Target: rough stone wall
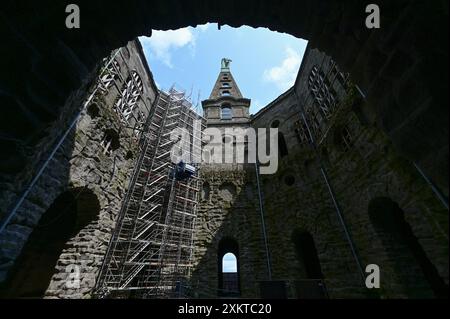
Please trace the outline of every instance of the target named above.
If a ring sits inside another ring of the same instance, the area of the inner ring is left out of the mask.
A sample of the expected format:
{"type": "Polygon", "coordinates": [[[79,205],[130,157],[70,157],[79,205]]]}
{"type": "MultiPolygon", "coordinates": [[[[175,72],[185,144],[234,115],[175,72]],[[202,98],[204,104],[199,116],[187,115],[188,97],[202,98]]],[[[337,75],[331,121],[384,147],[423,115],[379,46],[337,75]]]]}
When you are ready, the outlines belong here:
{"type": "MultiPolygon", "coordinates": [[[[107,8],[96,1],[90,1],[94,9],[84,12],[86,26],[78,31],[66,29],[61,22],[65,19],[64,2],[48,1],[34,5],[9,2],[2,9],[8,20],[1,20],[2,29],[12,35],[5,37],[2,64],[5,76],[2,80],[0,100],[7,110],[2,117],[1,162],[2,184],[14,184],[11,177],[24,168],[39,141],[43,147],[52,139],[51,132],[70,119],[63,106],[70,104],[71,99],[76,99],[77,93],[71,95],[88,76],[98,60],[112,49],[124,45],[129,39],[153,29],[165,29],[212,21],[217,21],[237,26],[244,24],[267,27],[309,39],[312,46],[322,48],[352,74],[353,81],[360,84],[367,96],[367,109],[372,124],[376,122],[391,138],[396,149],[411,160],[417,161],[448,196],[448,98],[446,94],[448,83],[448,73],[436,78],[435,70],[447,69],[448,51],[444,48],[448,34],[448,7],[441,1],[382,1],[383,27],[379,30],[364,29],[364,4],[331,1],[326,5],[311,1],[286,2],[234,1],[223,6],[195,0],[177,4],[174,8],[173,3],[140,1],[134,5],[112,4],[107,8]],[[40,22],[33,18],[40,13],[48,18],[40,22]],[[166,15],[168,9],[175,14],[166,15]],[[41,139],[46,135],[49,140],[41,139]],[[152,15],[148,15],[150,7],[152,15]]],[[[24,241],[17,240],[24,225],[17,223],[18,235],[12,227],[4,249],[7,255],[17,251],[16,244],[24,241]]],[[[349,212],[351,186],[344,180],[341,185],[336,185],[337,192],[349,212]]],[[[430,204],[423,199],[415,201],[423,214],[434,210],[433,217],[440,209],[430,195],[430,204]]],[[[425,185],[414,176],[411,185],[405,177],[398,186],[402,191],[419,189],[425,185]]],[[[397,165],[393,171],[383,171],[380,158],[379,175],[391,178],[409,166],[397,165]]],[[[334,164],[343,172],[352,173],[355,166],[350,159],[350,164],[344,161],[334,164]]],[[[435,246],[436,238],[429,241],[421,235],[423,245],[435,246]]],[[[448,225],[448,212],[438,214],[444,225],[448,225]]],[[[11,260],[2,259],[2,271],[9,268],[11,260]]],[[[18,192],[5,186],[5,197],[18,192]]],[[[405,211],[411,203],[397,200],[405,211]]],[[[391,190],[392,182],[383,180],[385,189],[391,190]]],[[[444,277],[445,264],[437,265],[444,277]]],[[[418,222],[411,222],[416,230],[421,227],[418,222]]],[[[370,161],[380,155],[376,151],[370,161]]],[[[331,181],[337,179],[331,171],[331,181]]],[[[348,180],[358,181],[355,175],[348,180]]],[[[407,216],[421,216],[419,212],[407,216]]],[[[367,202],[358,207],[366,208],[367,202]]],[[[427,248],[428,256],[433,249],[427,248]]],[[[83,96],[83,88],[78,92],[83,96]]],[[[288,159],[295,154],[290,152],[288,159]]]]}
{"type": "MultiPolygon", "coordinates": [[[[353,237],[363,265],[374,263],[379,265],[384,275],[385,285],[380,293],[380,297],[429,297],[434,296],[418,265],[408,248],[396,240],[386,243],[387,234],[377,233],[368,213],[369,204],[373,199],[381,197],[389,198],[404,211],[406,221],[425,252],[426,256],[436,268],[442,280],[448,284],[448,212],[415,167],[397,151],[389,137],[384,134],[370,118],[367,102],[359,100],[360,96],[356,87],[350,87],[347,94],[342,87],[336,90],[340,103],[336,111],[323,129],[321,135],[316,138],[320,155],[330,178],[330,183],[335,191],[336,198],[348,223],[348,228],[353,237]],[[350,133],[350,149],[343,142],[343,127],[350,133]]],[[[295,88],[301,104],[304,109],[312,102],[311,91],[308,86],[308,77],[314,65],[323,65],[325,75],[329,70],[330,58],[318,50],[308,50],[300,69],[295,88]]]]}
{"type": "MultiPolygon", "coordinates": [[[[278,171],[272,175],[261,175],[262,194],[273,280],[285,280],[288,284],[288,297],[296,297],[294,280],[306,279],[305,266],[297,256],[293,236],[294,231],[305,231],[311,235],[315,244],[325,284],[331,298],[362,298],[366,297],[395,298],[434,297],[433,292],[409,246],[393,235],[378,230],[369,216],[369,203],[379,197],[389,198],[403,210],[406,222],[411,228],[413,235],[444,282],[448,284],[448,214],[429,186],[410,162],[398,153],[387,136],[367,119],[367,104],[361,101],[354,85],[334,87],[339,103],[328,120],[322,119],[320,134],[316,136],[317,152],[307,143],[299,139],[295,131],[295,122],[301,119],[300,111],[314,105],[307,79],[314,65],[322,65],[326,75],[331,59],[317,50],[308,50],[302,63],[296,85],[259,112],[252,119],[251,126],[269,128],[275,122],[287,142],[288,154],[279,160],[278,171]],[[326,183],[321,172],[321,166],[328,172],[330,183],[363,267],[369,264],[379,264],[381,272],[381,289],[374,292],[366,289],[338,216],[326,183]],[[344,127],[350,132],[350,148],[341,140],[344,127]]],[[[210,297],[217,295],[218,281],[218,248],[221,239],[231,237],[239,244],[239,266],[241,293],[243,297],[259,297],[258,280],[267,280],[266,258],[260,219],[254,166],[217,165],[217,167],[202,167],[203,193],[208,195],[200,201],[197,226],[195,264],[192,280],[193,287],[199,286],[199,296],[210,297]],[[231,203],[221,197],[221,185],[235,185],[237,190],[231,203]],[[245,194],[243,184],[254,194],[251,199],[245,194]]]]}
{"type": "MultiPolygon", "coordinates": [[[[1,248],[0,253],[0,282],[4,282],[9,271],[27,239],[33,228],[38,222],[42,214],[54,199],[61,186],[66,184],[69,172],[68,160],[72,151],[74,143],[74,136],[73,132],[66,137],[66,141],[55,155],[53,161],[48,165],[52,168],[43,173],[46,178],[39,179],[34,187],[35,191],[30,193],[29,198],[25,200],[15,216],[0,235],[1,248]]],[[[63,113],[58,121],[56,121],[49,131],[49,135],[42,139],[36,148],[30,151],[30,160],[25,168],[11,178],[4,175],[5,180],[2,184],[1,203],[1,210],[3,218],[11,211],[33,178],[50,154],[52,146],[56,145],[64,130],[75,116],[77,107],[82,104],[86,95],[86,88],[80,90],[70,98],[64,109],[67,113],[63,113]]]]}
{"type": "Polygon", "coordinates": [[[257,281],[266,279],[266,268],[264,244],[261,229],[261,222],[259,211],[257,193],[255,192],[256,182],[254,169],[250,168],[217,165],[211,166],[202,166],[200,173],[203,184],[203,190],[197,214],[194,247],[193,272],[190,282],[195,297],[214,298],[218,297],[218,245],[223,238],[231,238],[238,242],[239,247],[240,279],[242,297],[259,297],[257,281]]]}
{"type": "MultiPolygon", "coordinates": [[[[273,280],[283,280],[287,282],[288,297],[296,298],[294,280],[306,279],[304,266],[298,258],[292,238],[294,231],[308,231],[314,239],[329,295],[333,298],[345,298],[364,297],[366,292],[362,289],[357,269],[344,236],[325,185],[321,180],[319,168],[311,151],[299,149],[281,161],[277,174],[261,176],[261,184],[265,213],[265,219],[273,280]],[[294,185],[287,185],[285,181],[287,176],[295,176],[294,185]]],[[[203,193],[208,195],[200,201],[197,220],[193,276],[191,282],[193,288],[199,292],[198,297],[217,297],[218,281],[218,246],[221,239],[232,238],[239,243],[239,265],[241,297],[259,298],[259,281],[268,280],[266,252],[263,239],[258,199],[258,193],[254,166],[240,167],[222,167],[218,165],[213,168],[202,167],[201,174],[204,189],[203,193]],[[237,186],[230,202],[225,199],[220,188],[230,184],[237,186]]]]}
{"type": "Polygon", "coordinates": [[[410,160],[416,161],[448,197],[448,94],[448,73],[438,71],[448,69],[448,7],[445,1],[424,1],[418,0],[378,1],[382,14],[382,26],[379,30],[364,28],[366,16],[365,9],[367,3],[356,1],[346,2],[335,0],[320,2],[309,0],[284,2],[252,0],[245,1],[237,0],[214,4],[204,0],[192,0],[173,3],[165,1],[137,1],[129,6],[119,2],[105,7],[101,1],[83,2],[83,27],[77,30],[65,28],[64,22],[66,17],[65,6],[71,2],[46,0],[41,2],[20,4],[8,0],[0,9],[7,18],[0,21],[5,40],[1,45],[4,57],[1,62],[2,76],[0,98],[6,110],[1,119],[1,144],[4,155],[0,158],[0,170],[6,173],[11,165],[10,157],[15,159],[14,166],[21,167],[28,161],[22,146],[34,147],[37,141],[32,136],[46,136],[48,127],[63,113],[63,105],[70,94],[78,89],[99,60],[113,49],[123,46],[138,35],[150,35],[151,30],[165,30],[211,22],[240,26],[265,27],[309,40],[311,46],[322,50],[335,59],[342,68],[351,73],[353,82],[359,84],[367,96],[367,108],[382,130],[390,136],[396,149],[410,160]],[[35,16],[46,16],[38,21],[35,16]]]}
{"type": "Polygon", "coordinates": [[[334,123],[335,127],[345,124],[350,128],[354,143],[350,150],[346,150],[337,142],[335,134],[329,134],[321,145],[321,149],[326,148],[328,157],[324,162],[330,175],[330,181],[336,191],[336,197],[347,220],[349,230],[353,237],[363,265],[376,264],[380,266],[382,274],[382,289],[379,293],[381,297],[398,298],[434,297],[433,293],[413,255],[406,246],[397,239],[386,241],[390,234],[377,232],[374,224],[369,217],[369,205],[372,200],[381,197],[389,198],[403,210],[406,221],[431,262],[437,270],[441,278],[448,284],[448,212],[440,202],[412,164],[396,152],[388,138],[375,127],[362,124],[354,112],[345,107],[340,110],[334,123]]]}
{"type": "Polygon", "coordinates": [[[225,122],[229,122],[230,120],[221,120],[221,107],[227,106],[231,108],[233,118],[231,121],[237,124],[244,124],[248,123],[249,114],[249,110],[250,100],[243,98],[237,98],[224,96],[216,100],[207,100],[202,103],[204,111],[205,116],[212,125],[218,125],[222,124],[229,125],[225,122]]]}
{"type": "Polygon", "coordinates": [[[293,90],[290,89],[284,93],[252,117],[251,125],[255,128],[273,128],[277,126],[280,132],[283,134],[288,150],[289,151],[298,147],[299,143],[294,130],[295,124],[296,121],[300,120],[298,103],[297,102],[293,90]]]}
{"type": "Polygon", "coordinates": [[[270,250],[274,280],[284,280],[289,282],[289,297],[296,297],[292,285],[294,280],[307,279],[305,266],[298,257],[293,239],[294,231],[301,231],[309,233],[313,237],[325,283],[331,298],[351,298],[364,296],[364,292],[361,288],[361,283],[356,265],[351,255],[349,246],[345,238],[326,186],[322,179],[318,162],[312,152],[308,150],[297,149],[281,160],[276,174],[272,175],[262,176],[263,191],[266,225],[270,250]]]}
{"type": "MultiPolygon", "coordinates": [[[[13,277],[22,265],[13,266],[31,232],[38,222],[42,215],[59,195],[67,191],[73,192],[76,199],[80,189],[87,189],[97,196],[100,208],[95,219],[68,240],[55,266],[55,271],[46,293],[47,298],[84,298],[89,297],[108,245],[110,236],[125,193],[133,164],[139,152],[139,141],[133,128],[140,111],[147,118],[157,95],[157,91],[138,40],[129,43],[126,47],[119,50],[115,57],[120,69],[119,75],[104,94],[97,90],[91,102],[83,111],[74,128],[63,143],[12,221],[2,235],[0,257],[2,268],[2,281],[6,280],[9,273],[13,277]],[[113,107],[120,95],[132,71],[138,72],[143,84],[143,91],[132,114],[127,122],[113,107]],[[80,272],[78,287],[69,288],[67,284],[71,277],[74,265],[80,272]],[[109,151],[104,151],[106,132],[114,132],[114,144],[109,151]]],[[[94,84],[85,92],[71,102],[67,109],[78,109],[98,85],[94,84]]],[[[50,144],[43,146],[47,149],[51,148],[50,144]]],[[[60,131],[65,127],[61,123],[60,131]]]]}

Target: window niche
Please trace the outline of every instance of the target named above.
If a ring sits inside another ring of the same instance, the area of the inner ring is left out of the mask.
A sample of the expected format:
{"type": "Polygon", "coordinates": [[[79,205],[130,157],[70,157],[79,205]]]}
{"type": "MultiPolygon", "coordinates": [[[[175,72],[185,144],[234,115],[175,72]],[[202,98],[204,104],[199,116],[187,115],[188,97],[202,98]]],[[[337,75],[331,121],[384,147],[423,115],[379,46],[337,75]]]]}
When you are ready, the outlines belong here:
{"type": "Polygon", "coordinates": [[[232,238],[227,237],[221,239],[218,245],[217,259],[218,277],[218,296],[225,297],[239,297],[241,288],[240,285],[240,273],[239,246],[236,240],[232,238]]]}
{"type": "Polygon", "coordinates": [[[448,285],[441,276],[437,268],[429,258],[421,242],[413,231],[413,229],[405,217],[405,213],[398,204],[388,197],[376,197],[369,202],[368,211],[370,221],[381,242],[391,264],[398,277],[398,284],[402,285],[405,289],[409,298],[424,298],[425,286],[433,292],[436,298],[443,298],[447,299],[449,295],[448,285]]]}
{"type": "Polygon", "coordinates": [[[109,129],[105,131],[104,137],[101,143],[101,146],[103,150],[103,154],[107,155],[111,155],[114,151],[120,148],[120,139],[119,135],[116,131],[112,129],[109,129]]]}
{"type": "Polygon", "coordinates": [[[121,116],[123,120],[127,121],[133,113],[137,106],[137,104],[143,92],[143,84],[141,79],[139,75],[136,71],[132,71],[125,84],[120,95],[115,104],[114,108],[121,116]]]}
{"type": "Polygon", "coordinates": [[[284,183],[288,186],[293,186],[295,184],[295,180],[294,176],[290,175],[288,175],[284,177],[284,183]]]}
{"type": "Polygon", "coordinates": [[[278,145],[279,157],[282,158],[288,155],[288,150],[284,135],[282,134],[284,133],[279,132],[278,135],[278,145]]]}
{"type": "Polygon", "coordinates": [[[92,119],[97,118],[100,114],[100,110],[97,104],[95,103],[91,103],[87,108],[87,113],[91,118],[92,119]]]}
{"type": "Polygon", "coordinates": [[[332,82],[334,82],[334,78],[330,83],[330,79],[323,72],[318,66],[314,66],[311,71],[308,80],[308,86],[311,93],[313,97],[314,103],[318,108],[320,112],[324,119],[328,120],[331,116],[338,103],[336,93],[332,87],[332,82]]]}
{"type": "Polygon", "coordinates": [[[338,128],[337,127],[334,133],[334,142],[337,147],[344,152],[348,152],[353,146],[354,142],[354,139],[351,131],[347,125],[342,126],[338,128]]]}
{"type": "Polygon", "coordinates": [[[232,109],[230,105],[228,104],[226,104],[221,107],[221,119],[224,120],[231,120],[232,118],[232,109]]]}
{"type": "Polygon", "coordinates": [[[299,144],[304,145],[309,144],[309,136],[307,128],[304,122],[304,121],[299,120],[294,123],[295,128],[296,129],[294,129],[297,140],[299,144]]]}
{"type": "Polygon", "coordinates": [[[209,183],[205,182],[202,187],[201,192],[201,200],[203,200],[208,201],[210,197],[210,187],[209,183]]]}
{"type": "Polygon", "coordinates": [[[273,128],[278,128],[280,124],[280,121],[279,120],[275,120],[271,123],[270,127],[273,128]]]}
{"type": "Polygon", "coordinates": [[[237,194],[237,190],[235,185],[231,183],[225,182],[227,183],[223,183],[219,188],[219,194],[223,201],[228,202],[229,202],[233,201],[237,194]]]}
{"type": "Polygon", "coordinates": [[[134,155],[132,151],[130,150],[128,151],[127,152],[125,156],[125,159],[128,160],[129,160],[133,159],[134,155]]]}
{"type": "Polygon", "coordinates": [[[308,231],[297,229],[292,232],[292,242],[294,246],[297,257],[298,273],[298,279],[294,283],[297,294],[297,298],[302,299],[325,299],[329,297],[323,282],[324,277],[322,271],[318,253],[316,247],[313,236],[308,231]]]}
{"type": "Polygon", "coordinates": [[[117,60],[112,58],[112,56],[103,59],[103,66],[100,72],[98,83],[98,87],[102,95],[103,94],[108,94],[109,88],[113,85],[115,81],[119,79],[120,71],[120,66],[117,60]]]}

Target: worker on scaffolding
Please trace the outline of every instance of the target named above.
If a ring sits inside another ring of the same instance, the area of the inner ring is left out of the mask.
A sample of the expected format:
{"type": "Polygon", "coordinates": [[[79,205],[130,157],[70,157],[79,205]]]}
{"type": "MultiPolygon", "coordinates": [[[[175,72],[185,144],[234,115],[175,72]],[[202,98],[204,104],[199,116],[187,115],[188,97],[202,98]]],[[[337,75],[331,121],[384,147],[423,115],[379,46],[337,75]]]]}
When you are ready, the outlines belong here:
{"type": "Polygon", "coordinates": [[[175,179],[179,181],[188,179],[195,175],[196,169],[194,166],[187,164],[182,161],[181,161],[175,166],[174,171],[175,175],[175,179]]]}

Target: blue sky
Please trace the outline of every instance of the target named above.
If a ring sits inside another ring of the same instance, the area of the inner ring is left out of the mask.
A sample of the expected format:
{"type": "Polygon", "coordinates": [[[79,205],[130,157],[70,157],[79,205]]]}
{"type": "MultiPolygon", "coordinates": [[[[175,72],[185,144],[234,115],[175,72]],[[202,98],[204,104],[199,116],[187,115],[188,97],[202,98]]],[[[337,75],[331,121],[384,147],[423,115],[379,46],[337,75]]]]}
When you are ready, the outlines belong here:
{"type": "Polygon", "coordinates": [[[228,253],[224,255],[222,261],[222,271],[225,272],[237,272],[237,263],[235,255],[231,253],[228,253]]]}
{"type": "Polygon", "coordinates": [[[232,60],[231,71],[243,95],[252,100],[250,111],[253,114],[284,92],[293,84],[308,42],[289,35],[271,31],[264,28],[256,28],[247,27],[233,28],[223,25],[219,31],[216,24],[206,24],[195,28],[189,27],[176,30],[162,31],[153,31],[152,37],[139,37],[149,64],[159,88],[165,90],[169,89],[173,84],[191,94],[193,103],[208,98],[219,73],[221,59],[225,57],[232,60]]]}

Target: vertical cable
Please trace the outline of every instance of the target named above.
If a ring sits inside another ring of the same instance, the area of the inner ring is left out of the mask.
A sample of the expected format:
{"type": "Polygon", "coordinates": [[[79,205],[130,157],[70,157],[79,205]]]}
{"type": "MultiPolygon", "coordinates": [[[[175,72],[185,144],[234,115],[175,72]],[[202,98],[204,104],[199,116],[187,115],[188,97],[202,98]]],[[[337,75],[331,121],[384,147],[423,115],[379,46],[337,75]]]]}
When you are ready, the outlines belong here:
{"type": "MultiPolygon", "coordinates": [[[[76,115],[52,151],[36,175],[32,180],[27,188],[21,196],[18,201],[14,207],[5,219],[1,222],[0,227],[0,234],[4,230],[11,220],[15,215],[23,202],[44,171],[55,154],[77,122],[83,111],[86,107],[91,101],[93,97],[96,93],[99,87],[96,87],[83,105],[81,109],[76,115]]],[[[104,70],[106,70],[109,65],[114,59],[120,50],[119,48],[110,60],[106,65],[103,70],[98,76],[99,77],[101,76],[104,70]]]]}
{"type": "Polygon", "coordinates": [[[258,161],[256,161],[255,166],[255,170],[257,183],[258,193],[260,211],[261,221],[262,226],[264,243],[265,247],[267,264],[268,275],[268,279],[272,281],[271,264],[269,250],[267,236],[264,217],[264,211],[262,198],[260,185],[259,176],[259,168],[258,161]]]}
{"type": "Polygon", "coordinates": [[[448,201],[441,192],[435,185],[425,174],[419,166],[414,162],[413,163],[413,164],[419,173],[431,188],[434,193],[436,196],[441,202],[446,209],[449,210],[448,201]]]}
{"type": "MultiPolygon", "coordinates": [[[[300,107],[300,113],[303,121],[307,129],[309,137],[310,142],[315,152],[320,165],[320,169],[333,203],[340,222],[351,250],[352,255],[357,265],[358,271],[360,275],[363,282],[365,282],[365,277],[363,269],[356,249],[344,219],[340,208],[330,183],[324,166],[320,155],[317,149],[316,143],[305,116],[302,108],[300,107]]],[[[299,99],[297,93],[294,88],[294,92],[298,105],[300,106],[299,99]]]]}

